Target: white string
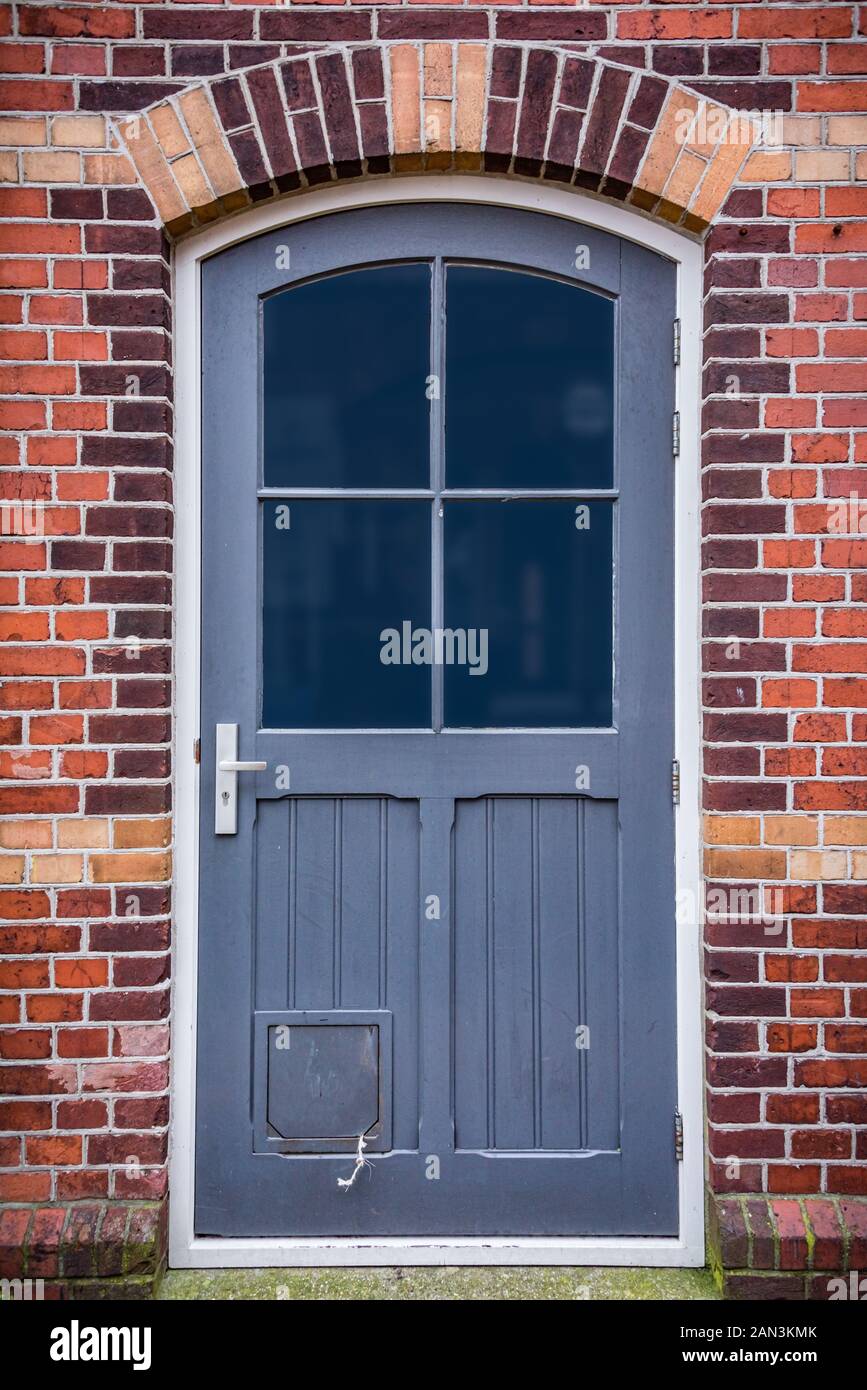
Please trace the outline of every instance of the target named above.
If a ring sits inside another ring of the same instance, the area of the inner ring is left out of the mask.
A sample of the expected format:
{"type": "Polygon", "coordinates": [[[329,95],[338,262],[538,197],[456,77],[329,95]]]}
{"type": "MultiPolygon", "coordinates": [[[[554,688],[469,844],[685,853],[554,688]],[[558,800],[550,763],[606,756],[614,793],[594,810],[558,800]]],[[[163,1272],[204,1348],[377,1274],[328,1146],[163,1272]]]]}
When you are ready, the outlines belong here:
{"type": "Polygon", "coordinates": [[[371,1168],[372,1166],[369,1160],[364,1157],[364,1151],[366,1147],[363,1131],[359,1136],[353,1171],[349,1178],[337,1178],[337,1185],[345,1190],[347,1190],[352,1187],[358,1175],[363,1168],[371,1168]]]}

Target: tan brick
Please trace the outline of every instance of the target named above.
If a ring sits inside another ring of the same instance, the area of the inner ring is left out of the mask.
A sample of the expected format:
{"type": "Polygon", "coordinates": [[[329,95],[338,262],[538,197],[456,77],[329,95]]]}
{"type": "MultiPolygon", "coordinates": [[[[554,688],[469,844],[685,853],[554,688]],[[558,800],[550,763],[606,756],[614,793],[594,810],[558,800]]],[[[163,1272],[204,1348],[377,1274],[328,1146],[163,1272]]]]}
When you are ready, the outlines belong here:
{"type": "Polygon", "coordinates": [[[705,860],[705,868],[707,875],[714,878],[773,879],[782,879],[787,876],[786,851],[769,849],[741,849],[733,850],[714,848],[706,851],[705,860]]]}
{"type": "Polygon", "coordinates": [[[0,855],[0,883],[7,884],[17,884],[22,882],[24,877],[25,859],[23,855],[0,855]]]}
{"type": "Polygon", "coordinates": [[[424,106],[424,142],[426,151],[450,151],[452,142],[451,131],[452,106],[450,102],[442,101],[425,101],[424,106]]]}
{"type": "Polygon", "coordinates": [[[826,816],[824,822],[824,829],[823,842],[827,845],[867,845],[867,816],[826,816]]]}
{"type": "Polygon", "coordinates": [[[847,856],[845,852],[797,850],[792,852],[790,869],[792,880],[816,881],[845,879],[847,875],[847,856]]]}
{"type": "Polygon", "coordinates": [[[160,214],[166,223],[181,222],[190,212],[147,122],[142,118],[124,122],[121,131],[127,144],[128,151],[160,214]]]}
{"type": "Polygon", "coordinates": [[[635,187],[656,194],[661,194],[683,145],[683,135],[687,113],[691,111],[694,117],[699,108],[699,97],[674,89],[670,94],[654,135],[635,181],[635,187]]]}
{"type": "Polygon", "coordinates": [[[858,181],[867,181],[867,152],[858,152],[855,158],[855,176],[858,181]]]}
{"type": "Polygon", "coordinates": [[[719,845],[759,845],[761,824],[758,817],[724,816],[705,815],[704,828],[705,838],[709,843],[719,845]]]}
{"type": "Polygon", "coordinates": [[[51,143],[56,146],[66,146],[78,149],[105,149],[107,139],[106,120],[100,115],[64,115],[53,117],[51,125],[51,143]]]}
{"type": "Polygon", "coordinates": [[[681,210],[688,205],[694,191],[706,168],[706,162],[686,148],[681,152],[666,186],[664,196],[666,201],[681,210]]]}
{"type": "Polygon", "coordinates": [[[171,836],[171,818],[160,818],[158,819],[145,819],[117,820],[114,825],[114,848],[118,849],[166,847],[169,843],[171,836]]]}
{"type": "Polygon", "coordinates": [[[729,124],[729,110],[709,101],[701,101],[685,147],[709,160],[712,156],[729,124]]]}
{"type": "Polygon", "coordinates": [[[109,820],[102,818],[76,818],[58,821],[58,847],[63,848],[107,848],[109,844],[109,820]]]}
{"type": "Polygon", "coordinates": [[[483,135],[486,84],[485,73],[485,47],[475,44],[459,44],[458,49],[457,74],[457,102],[455,144],[457,151],[464,152],[469,158],[457,161],[460,167],[479,167],[483,135]]]}
{"type": "Polygon", "coordinates": [[[138,181],[134,166],[124,154],[105,153],[101,154],[84,155],[84,180],[86,184],[103,185],[119,185],[126,186],[135,185],[138,181]]]}
{"type": "Polygon", "coordinates": [[[81,160],[78,153],[70,152],[26,151],[22,157],[24,179],[29,182],[50,183],[80,183],[81,175],[81,160]]]}
{"type": "Polygon", "coordinates": [[[83,875],[83,859],[81,855],[65,854],[56,854],[52,855],[36,855],[32,858],[30,879],[34,883],[52,883],[57,884],[81,882],[83,875]]]}
{"type": "Polygon", "coordinates": [[[396,154],[411,154],[421,150],[420,130],[420,86],[418,49],[409,45],[396,45],[391,49],[390,58],[392,86],[392,118],[394,134],[394,149],[396,154]]]}
{"type": "MultiPolygon", "coordinates": [[[[708,222],[715,216],[728,194],[740,167],[749,151],[751,145],[740,139],[729,139],[727,135],[720,144],[711,162],[690,209],[691,214],[708,222]]],[[[740,135],[745,127],[750,125],[740,117],[734,116],[730,133],[740,135]]]]}
{"type": "Polygon", "coordinates": [[[2,151],[0,154],[0,182],[7,183],[15,183],[19,182],[18,158],[16,151],[2,151]]]}
{"type": "Polygon", "coordinates": [[[116,854],[95,854],[90,857],[90,872],[92,881],[98,883],[130,883],[159,882],[167,880],[171,877],[171,856],[167,853],[152,854],[142,853],[120,853],[116,854]]]}
{"type": "Polygon", "coordinates": [[[426,97],[451,97],[453,93],[452,78],[452,46],[448,43],[426,43],[423,50],[424,92],[426,97]]]}
{"type": "Polygon", "coordinates": [[[51,848],[53,844],[51,822],[36,820],[0,820],[0,847],[8,849],[34,849],[51,848]]]}
{"type": "Polygon", "coordinates": [[[795,178],[800,182],[817,182],[847,180],[849,176],[850,159],[848,151],[816,150],[798,150],[795,156],[795,178]]]}
{"type": "Polygon", "coordinates": [[[766,815],[764,819],[764,838],[769,845],[814,845],[818,843],[818,818],[790,815],[766,815]]]}
{"type": "Polygon", "coordinates": [[[759,150],[749,157],[740,175],[740,183],[761,183],[790,180],[792,170],[792,154],[788,151],[767,151],[759,150]]]}
{"type": "Polygon", "coordinates": [[[785,115],[782,122],[782,141],[785,146],[804,147],[817,146],[822,143],[822,137],[821,118],[814,116],[793,116],[785,115]]]}
{"type": "Polygon", "coordinates": [[[171,160],[189,151],[190,143],[174,108],[170,102],[166,101],[152,108],[149,114],[150,123],[155,137],[165,158],[171,160]]]}
{"type": "Polygon", "coordinates": [[[47,120],[43,117],[11,117],[0,117],[0,146],[10,146],[14,148],[25,146],[38,146],[47,144],[47,120]]]}
{"type": "Polygon", "coordinates": [[[852,878],[860,880],[867,879],[867,853],[863,852],[855,852],[852,857],[852,878]]]}
{"type": "Polygon", "coordinates": [[[214,204],[214,196],[204,177],[196,156],[191,153],[172,162],[171,170],[187,204],[190,208],[200,213],[214,204]]]}
{"type": "Polygon", "coordinates": [[[217,197],[224,197],[237,192],[242,186],[243,181],[226,142],[212,112],[206,94],[202,88],[195,88],[180,95],[179,104],[206,174],[217,197]]]}
{"type": "Polygon", "coordinates": [[[846,116],[829,116],[827,123],[827,144],[847,146],[867,145],[867,115],[848,115],[846,116]]]}

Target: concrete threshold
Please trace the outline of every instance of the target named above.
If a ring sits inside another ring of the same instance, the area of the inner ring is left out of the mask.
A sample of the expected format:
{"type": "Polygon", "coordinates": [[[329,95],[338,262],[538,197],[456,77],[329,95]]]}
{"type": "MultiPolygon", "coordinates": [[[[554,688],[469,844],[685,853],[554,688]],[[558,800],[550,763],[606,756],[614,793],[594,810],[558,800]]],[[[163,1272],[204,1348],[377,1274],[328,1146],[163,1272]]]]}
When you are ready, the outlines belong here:
{"type": "Polygon", "coordinates": [[[630,1301],[641,1300],[693,1301],[721,1299],[708,1269],[636,1269],[601,1267],[570,1268],[538,1267],[496,1268],[464,1267],[408,1268],[393,1267],[377,1269],[252,1269],[168,1270],[156,1296],[163,1300],[266,1300],[311,1301],[366,1300],[449,1301],[548,1300],[630,1301]]]}

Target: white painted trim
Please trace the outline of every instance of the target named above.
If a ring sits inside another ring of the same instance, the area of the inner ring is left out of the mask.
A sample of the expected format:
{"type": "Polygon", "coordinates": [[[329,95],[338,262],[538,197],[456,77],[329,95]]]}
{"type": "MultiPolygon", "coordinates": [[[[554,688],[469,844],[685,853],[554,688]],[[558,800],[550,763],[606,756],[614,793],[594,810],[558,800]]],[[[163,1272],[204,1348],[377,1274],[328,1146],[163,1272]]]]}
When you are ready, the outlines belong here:
{"type": "MultiPolygon", "coordinates": [[[[678,1096],[684,1123],[684,1160],[680,1167],[680,1237],[670,1238],[241,1239],[195,1238],[193,1216],[198,854],[198,773],[192,757],[193,740],[198,736],[200,577],[200,341],[200,262],[209,255],[272,228],[347,208],[417,201],[449,200],[535,210],[582,222],[636,242],[669,257],[678,267],[678,311],[682,325],[682,354],[677,387],[681,424],[681,453],[676,463],[676,593],[675,636],[676,747],[681,767],[681,803],[676,812],[677,891],[698,897],[700,882],[700,555],[699,424],[703,250],[694,241],[635,213],[576,192],[507,180],[465,175],[423,175],[321,189],[250,211],[183,240],[175,251],[176,395],[177,409],[175,589],[175,838],[173,966],[172,1121],[170,1135],[170,1264],[175,1267],[500,1264],[699,1266],[704,1263],[703,1175],[704,1171],[703,1048],[700,933],[695,921],[677,927],[678,1096]]],[[[665,349],[669,351],[669,329],[663,328],[665,349]]]]}

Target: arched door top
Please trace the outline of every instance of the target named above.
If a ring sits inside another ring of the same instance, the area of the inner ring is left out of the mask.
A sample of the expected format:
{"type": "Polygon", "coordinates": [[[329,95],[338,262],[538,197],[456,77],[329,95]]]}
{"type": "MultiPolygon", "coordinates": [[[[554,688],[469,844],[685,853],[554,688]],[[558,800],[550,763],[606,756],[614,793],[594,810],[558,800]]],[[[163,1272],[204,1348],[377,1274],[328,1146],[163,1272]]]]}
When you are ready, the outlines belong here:
{"type": "Polygon", "coordinates": [[[752,119],[659,77],[551,46],[438,41],[333,47],[198,82],[119,124],[121,138],[170,235],[177,236],[258,202],[336,180],[409,172],[489,172],[564,184],[622,202],[693,235],[703,235],[722,206],[760,132],[752,119]]]}

